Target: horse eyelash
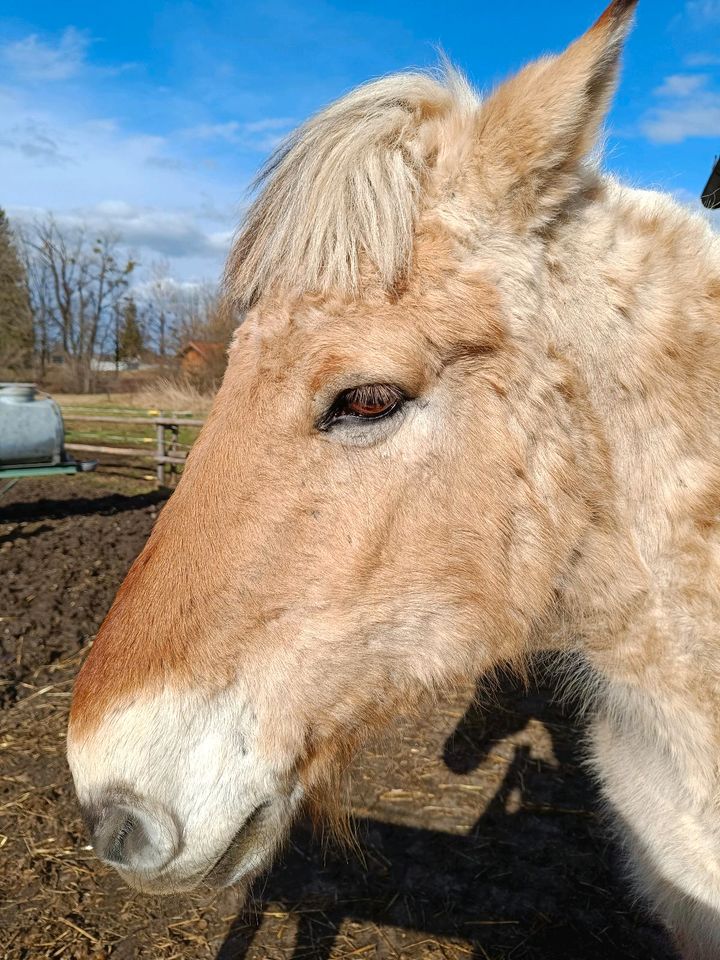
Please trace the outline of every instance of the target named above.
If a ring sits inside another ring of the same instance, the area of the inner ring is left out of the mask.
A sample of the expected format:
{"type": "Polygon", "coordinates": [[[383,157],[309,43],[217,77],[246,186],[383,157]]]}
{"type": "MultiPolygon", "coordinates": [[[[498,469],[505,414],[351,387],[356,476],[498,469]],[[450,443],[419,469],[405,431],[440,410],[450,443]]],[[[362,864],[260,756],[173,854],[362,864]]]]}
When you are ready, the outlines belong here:
{"type": "Polygon", "coordinates": [[[374,422],[391,416],[398,411],[408,397],[400,388],[389,384],[366,384],[344,390],[337,395],[328,409],[317,422],[317,429],[324,431],[329,430],[336,424],[345,420],[353,420],[357,422],[374,422]],[[350,398],[361,403],[386,403],[390,404],[387,410],[378,416],[365,418],[350,414],[343,414],[343,405],[347,403],[350,398]]]}

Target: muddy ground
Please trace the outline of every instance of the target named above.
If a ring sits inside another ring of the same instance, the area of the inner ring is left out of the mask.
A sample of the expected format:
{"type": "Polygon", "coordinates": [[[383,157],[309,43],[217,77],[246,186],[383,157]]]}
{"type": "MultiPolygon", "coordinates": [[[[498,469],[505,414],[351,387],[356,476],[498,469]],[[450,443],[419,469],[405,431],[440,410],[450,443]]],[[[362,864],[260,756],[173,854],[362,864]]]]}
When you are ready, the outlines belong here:
{"type": "Polygon", "coordinates": [[[325,958],[413,958],[417,960],[614,960],[672,960],[675,956],[665,936],[633,898],[623,877],[620,853],[599,813],[595,789],[582,764],[582,728],[540,685],[529,690],[507,680],[494,700],[474,707],[472,689],[441,703],[422,723],[401,721],[390,743],[365,752],[355,766],[352,795],[360,852],[327,848],[300,822],[280,862],[243,907],[234,892],[201,892],[173,899],[142,897],[130,891],[92,856],[74,801],[63,753],[63,738],[72,680],[122,577],[149,532],[164,498],[156,493],[119,493],[111,478],[83,477],[24,482],[0,502],[0,954],[4,958],[62,958],[267,960],[325,958]]]}

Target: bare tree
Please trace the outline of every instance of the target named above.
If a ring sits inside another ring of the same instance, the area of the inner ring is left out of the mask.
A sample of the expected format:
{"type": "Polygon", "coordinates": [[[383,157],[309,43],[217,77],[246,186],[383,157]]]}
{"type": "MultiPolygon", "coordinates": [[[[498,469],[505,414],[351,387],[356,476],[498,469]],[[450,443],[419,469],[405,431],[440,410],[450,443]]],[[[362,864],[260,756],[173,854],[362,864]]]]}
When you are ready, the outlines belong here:
{"type": "Polygon", "coordinates": [[[30,301],[28,294],[27,277],[24,264],[18,250],[16,238],[4,211],[0,207],[0,367],[8,368],[14,371],[27,370],[31,365],[34,343],[34,334],[30,301]]]}
{"type": "Polygon", "coordinates": [[[44,378],[55,340],[53,319],[50,275],[47,265],[43,262],[32,260],[29,247],[26,242],[23,247],[25,259],[29,299],[31,306],[35,336],[35,366],[40,376],[44,378]]]}
{"type": "Polygon", "coordinates": [[[192,339],[204,339],[208,337],[210,322],[214,314],[218,300],[218,294],[215,285],[206,282],[198,284],[177,285],[175,295],[176,333],[180,345],[192,339]]]}
{"type": "Polygon", "coordinates": [[[169,355],[174,355],[176,351],[175,335],[176,323],[176,295],[177,285],[171,278],[168,260],[159,260],[152,263],[150,269],[151,278],[144,295],[144,314],[148,340],[147,345],[152,348],[159,358],[162,364],[166,363],[169,355]]]}
{"type": "Polygon", "coordinates": [[[94,385],[93,361],[110,334],[112,317],[126,291],[135,262],[129,257],[120,254],[118,237],[108,233],[93,237],[85,227],[70,231],[61,230],[50,216],[37,222],[25,231],[30,290],[36,317],[40,317],[46,337],[59,345],[71,366],[76,387],[83,392],[89,392],[94,385]]]}
{"type": "Polygon", "coordinates": [[[151,266],[151,282],[145,286],[141,297],[144,322],[149,341],[160,358],[165,359],[176,354],[188,340],[197,339],[218,341],[226,344],[239,321],[215,285],[209,282],[199,283],[181,283],[171,278],[167,263],[161,260],[151,266]]]}

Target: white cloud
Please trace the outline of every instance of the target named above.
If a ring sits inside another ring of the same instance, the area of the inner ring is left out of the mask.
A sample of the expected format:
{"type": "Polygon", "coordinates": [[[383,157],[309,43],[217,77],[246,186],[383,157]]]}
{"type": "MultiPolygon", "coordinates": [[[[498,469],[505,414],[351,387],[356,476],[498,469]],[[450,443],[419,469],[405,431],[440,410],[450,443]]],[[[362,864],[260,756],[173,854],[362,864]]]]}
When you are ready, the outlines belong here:
{"type": "Polygon", "coordinates": [[[709,22],[720,21],[720,0],[689,0],[686,4],[686,13],[695,20],[706,23],[709,22]]]}
{"type": "Polygon", "coordinates": [[[141,263],[138,282],[154,261],[166,258],[175,277],[183,283],[219,277],[239,215],[240,201],[259,156],[275,147],[295,121],[285,116],[252,116],[230,120],[214,116],[210,109],[189,97],[187,113],[172,88],[153,88],[136,73],[130,107],[126,85],[117,79],[128,65],[99,65],[91,59],[92,37],[70,26],[52,39],[36,33],[0,45],[0,202],[16,220],[27,222],[52,212],[61,228],[71,230],[85,224],[90,231],[113,232],[137,255],[141,263]],[[164,127],[160,133],[151,128],[141,108],[133,113],[139,90],[158,100],[153,106],[164,127]],[[192,126],[183,118],[174,130],[172,116],[207,119],[192,126]],[[170,108],[165,114],[155,108],[166,100],[170,108]]]}
{"type": "Polygon", "coordinates": [[[173,273],[185,280],[219,277],[238,215],[238,203],[244,183],[225,183],[209,168],[176,155],[174,144],[166,137],[126,131],[111,118],[74,116],[67,107],[44,106],[44,97],[6,88],[0,91],[0,201],[12,218],[27,222],[52,210],[61,227],[73,228],[85,223],[91,231],[114,231],[136,254],[145,268],[158,258],[169,258],[173,273]]]}
{"type": "Polygon", "coordinates": [[[133,285],[133,292],[139,299],[146,298],[151,299],[156,298],[159,290],[168,301],[172,301],[177,296],[206,289],[210,292],[214,288],[204,281],[190,280],[178,280],[170,276],[162,276],[142,280],[133,285]]]}
{"type": "Polygon", "coordinates": [[[27,160],[44,165],[57,166],[62,166],[73,161],[64,150],[58,135],[36,120],[29,118],[0,131],[0,150],[16,151],[27,160]]]}
{"type": "Polygon", "coordinates": [[[679,143],[691,137],[720,137],[720,104],[704,104],[688,109],[668,108],[656,110],[648,116],[642,126],[643,131],[651,142],[666,144],[679,143]]]}
{"type": "Polygon", "coordinates": [[[657,97],[685,97],[689,96],[707,84],[709,77],[705,74],[677,74],[666,77],[662,85],[653,92],[657,97]]]}
{"type": "MultiPolygon", "coordinates": [[[[119,200],[101,202],[54,213],[53,217],[61,230],[69,232],[84,230],[91,234],[111,233],[130,249],[141,254],[141,260],[147,265],[159,258],[213,263],[217,267],[226,257],[232,237],[232,229],[212,230],[204,223],[200,211],[190,208],[170,211],[148,206],[137,206],[119,200]]],[[[49,211],[38,207],[19,207],[8,205],[8,213],[15,222],[27,225],[45,217],[49,211]]]]}
{"type": "Polygon", "coordinates": [[[720,95],[710,87],[710,77],[706,74],[675,74],[667,77],[662,85],[654,92],[659,103],[645,114],[640,123],[640,130],[650,142],[663,144],[678,143],[692,137],[720,137],[720,95]]]}
{"type": "Polygon", "coordinates": [[[264,132],[274,130],[286,129],[292,126],[295,122],[292,118],[283,117],[279,118],[265,118],[243,124],[245,130],[249,133],[253,133],[264,132]]]}
{"type": "Polygon", "coordinates": [[[189,140],[208,141],[219,140],[256,151],[266,152],[275,148],[282,140],[295,122],[292,118],[280,117],[269,117],[249,122],[241,123],[237,121],[199,124],[181,131],[183,137],[189,140]]]}
{"type": "Polygon", "coordinates": [[[181,131],[183,136],[189,139],[206,140],[212,140],[217,139],[229,141],[235,141],[241,129],[241,124],[236,121],[211,124],[199,124],[193,127],[181,131]]]}
{"type": "Polygon", "coordinates": [[[720,55],[706,52],[699,52],[687,55],[684,59],[685,65],[692,68],[702,68],[716,66],[720,66],[720,55]]]}
{"type": "Polygon", "coordinates": [[[87,34],[72,27],[67,27],[57,42],[44,41],[36,34],[32,34],[20,40],[7,44],[0,49],[0,62],[12,70],[18,78],[31,81],[53,81],[66,80],[78,73],[85,62],[90,39],[87,34]]]}

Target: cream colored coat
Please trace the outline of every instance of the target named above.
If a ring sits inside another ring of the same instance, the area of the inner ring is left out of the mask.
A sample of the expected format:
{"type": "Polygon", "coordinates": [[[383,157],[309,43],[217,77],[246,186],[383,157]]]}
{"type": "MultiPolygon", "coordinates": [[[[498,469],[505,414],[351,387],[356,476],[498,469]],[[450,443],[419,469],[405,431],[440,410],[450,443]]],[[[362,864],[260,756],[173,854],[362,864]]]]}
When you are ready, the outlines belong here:
{"type": "Polygon", "coordinates": [[[547,648],[569,653],[578,667],[572,681],[593,709],[592,756],[638,882],[692,960],[720,957],[720,242],[703,221],[664,196],[628,189],[603,176],[588,161],[615,82],[618,57],[635,3],[616,0],[595,26],[561,56],[532,64],[482,102],[459,76],[398,75],[361,87],[305,124],[273,160],[236,242],[227,272],[230,292],[249,312],[232,345],[226,379],[180,484],[120,592],[77,682],[69,738],[70,763],[99,853],[137,887],[161,890],[249,877],[264,867],[303,799],[329,796],[345,757],[365,735],[431,691],[547,648]],[[331,417],[358,386],[396,390],[403,400],[380,418],[331,417]]]}

